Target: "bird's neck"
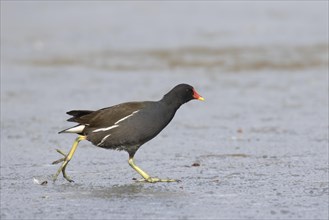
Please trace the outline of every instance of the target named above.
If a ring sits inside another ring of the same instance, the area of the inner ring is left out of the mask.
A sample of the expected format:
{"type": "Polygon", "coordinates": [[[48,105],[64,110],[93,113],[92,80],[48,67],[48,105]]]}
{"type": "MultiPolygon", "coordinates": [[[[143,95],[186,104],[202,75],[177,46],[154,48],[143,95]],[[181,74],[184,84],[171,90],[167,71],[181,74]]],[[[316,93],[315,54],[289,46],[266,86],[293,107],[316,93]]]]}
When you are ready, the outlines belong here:
{"type": "Polygon", "coordinates": [[[166,106],[174,111],[176,111],[183,103],[179,99],[175,98],[172,97],[171,94],[167,94],[159,101],[162,103],[166,105],[166,106]]]}

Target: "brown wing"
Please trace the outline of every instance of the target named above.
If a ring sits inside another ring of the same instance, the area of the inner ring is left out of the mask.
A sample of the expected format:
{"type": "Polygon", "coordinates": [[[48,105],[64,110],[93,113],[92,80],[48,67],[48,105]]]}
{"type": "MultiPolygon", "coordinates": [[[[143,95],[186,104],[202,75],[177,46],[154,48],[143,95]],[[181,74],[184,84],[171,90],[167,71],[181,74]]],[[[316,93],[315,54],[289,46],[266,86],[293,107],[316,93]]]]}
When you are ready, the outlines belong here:
{"type": "Polygon", "coordinates": [[[88,125],[88,127],[97,128],[99,128],[113,125],[114,123],[123,118],[133,113],[134,111],[139,110],[145,107],[145,102],[127,102],[129,103],[124,103],[110,107],[101,109],[96,111],[88,111],[82,110],[84,111],[74,110],[69,112],[70,114],[74,116],[75,117],[70,118],[69,121],[76,122],[83,125],[88,125]]]}

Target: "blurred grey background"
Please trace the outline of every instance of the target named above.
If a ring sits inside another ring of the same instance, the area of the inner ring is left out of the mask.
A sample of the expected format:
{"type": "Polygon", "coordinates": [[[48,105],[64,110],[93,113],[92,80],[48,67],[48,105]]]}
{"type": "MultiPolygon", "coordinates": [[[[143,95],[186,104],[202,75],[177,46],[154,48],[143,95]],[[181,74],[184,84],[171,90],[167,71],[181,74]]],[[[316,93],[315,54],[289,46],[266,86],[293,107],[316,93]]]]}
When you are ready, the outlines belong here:
{"type": "Polygon", "coordinates": [[[1,219],[217,219],[328,219],[328,1],[171,1],[167,2],[131,1],[1,1],[1,219]],[[67,170],[76,183],[71,184],[60,178],[55,184],[50,179],[59,167],[49,164],[61,156],[55,152],[56,147],[68,152],[75,135],[57,135],[58,131],[73,125],[66,122],[65,112],[72,109],[97,109],[132,100],[158,100],[171,88],[182,82],[191,84],[205,98],[206,102],[192,102],[181,108],[172,122],[158,137],[143,146],[136,155],[136,163],[154,176],[182,179],[180,183],[143,184],[134,182],[131,178],[139,178],[127,164],[128,154],[96,148],[87,142],[82,142],[67,170]],[[32,179],[48,180],[47,186],[39,186],[32,179]]]}

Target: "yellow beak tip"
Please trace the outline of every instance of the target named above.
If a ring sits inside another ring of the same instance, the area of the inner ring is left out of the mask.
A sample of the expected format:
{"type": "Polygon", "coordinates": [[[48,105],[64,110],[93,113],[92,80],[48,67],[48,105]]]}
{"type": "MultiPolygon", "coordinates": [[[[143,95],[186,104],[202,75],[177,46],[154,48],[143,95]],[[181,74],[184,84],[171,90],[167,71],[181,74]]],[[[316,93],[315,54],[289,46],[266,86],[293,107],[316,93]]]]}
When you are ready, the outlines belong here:
{"type": "Polygon", "coordinates": [[[202,97],[199,97],[198,100],[202,101],[206,100],[202,97]]]}

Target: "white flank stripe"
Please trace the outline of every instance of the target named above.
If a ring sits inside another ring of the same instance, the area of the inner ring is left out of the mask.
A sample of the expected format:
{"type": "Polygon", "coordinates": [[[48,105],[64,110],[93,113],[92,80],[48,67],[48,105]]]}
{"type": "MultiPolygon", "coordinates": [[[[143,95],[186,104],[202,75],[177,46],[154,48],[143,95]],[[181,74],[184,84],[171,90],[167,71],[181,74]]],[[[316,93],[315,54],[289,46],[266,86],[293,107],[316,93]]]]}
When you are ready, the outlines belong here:
{"type": "Polygon", "coordinates": [[[80,126],[73,127],[68,129],[63,132],[67,133],[80,133],[84,130],[85,126],[86,125],[78,125],[80,126]]]}
{"type": "Polygon", "coordinates": [[[106,131],[117,127],[120,125],[114,125],[106,128],[102,128],[94,130],[93,132],[106,131]]]}
{"type": "Polygon", "coordinates": [[[137,111],[131,112],[133,113],[120,119],[114,123],[115,124],[109,127],[104,128],[100,128],[93,131],[94,132],[105,131],[115,128],[119,126],[118,123],[119,123],[127,119],[132,116],[138,112],[139,112],[139,110],[135,110],[137,111]]]}
{"type": "Polygon", "coordinates": [[[131,114],[121,119],[114,123],[116,124],[121,123],[119,122],[123,121],[132,116],[138,112],[140,111],[139,110],[135,111],[131,114]]]}
{"type": "Polygon", "coordinates": [[[99,146],[103,144],[104,142],[111,134],[107,135],[103,138],[99,144],[96,145],[99,146]]]}

